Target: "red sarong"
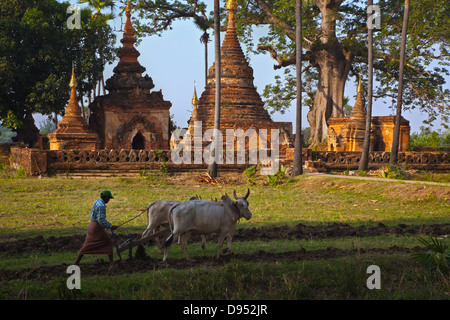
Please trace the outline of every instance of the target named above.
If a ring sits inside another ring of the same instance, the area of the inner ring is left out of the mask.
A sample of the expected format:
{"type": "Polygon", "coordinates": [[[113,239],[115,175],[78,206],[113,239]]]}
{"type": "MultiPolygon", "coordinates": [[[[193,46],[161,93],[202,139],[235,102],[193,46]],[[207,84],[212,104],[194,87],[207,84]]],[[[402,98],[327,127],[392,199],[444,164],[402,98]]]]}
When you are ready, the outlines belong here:
{"type": "Polygon", "coordinates": [[[94,254],[109,255],[113,255],[113,247],[114,243],[111,236],[107,233],[103,227],[96,221],[91,221],[88,227],[85,242],[82,248],[80,249],[79,254],[94,254]]]}

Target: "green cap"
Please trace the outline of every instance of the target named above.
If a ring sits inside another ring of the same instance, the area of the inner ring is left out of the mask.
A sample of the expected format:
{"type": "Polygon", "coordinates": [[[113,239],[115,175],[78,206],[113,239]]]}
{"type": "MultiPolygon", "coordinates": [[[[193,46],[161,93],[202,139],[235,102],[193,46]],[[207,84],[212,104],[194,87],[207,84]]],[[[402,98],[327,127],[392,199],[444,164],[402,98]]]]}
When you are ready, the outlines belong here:
{"type": "Polygon", "coordinates": [[[101,196],[104,197],[108,197],[112,199],[114,199],[114,198],[109,190],[105,190],[101,192],[101,196]]]}

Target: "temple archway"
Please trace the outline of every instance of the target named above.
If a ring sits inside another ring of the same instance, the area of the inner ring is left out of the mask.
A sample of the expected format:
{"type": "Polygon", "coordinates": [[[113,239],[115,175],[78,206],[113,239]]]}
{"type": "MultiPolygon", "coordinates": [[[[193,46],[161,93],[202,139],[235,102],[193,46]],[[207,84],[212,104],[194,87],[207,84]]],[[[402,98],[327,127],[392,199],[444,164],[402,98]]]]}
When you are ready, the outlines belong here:
{"type": "Polygon", "coordinates": [[[137,133],[134,137],[132,141],[132,149],[137,150],[141,150],[145,149],[145,139],[141,132],[137,132],[137,133]]]}

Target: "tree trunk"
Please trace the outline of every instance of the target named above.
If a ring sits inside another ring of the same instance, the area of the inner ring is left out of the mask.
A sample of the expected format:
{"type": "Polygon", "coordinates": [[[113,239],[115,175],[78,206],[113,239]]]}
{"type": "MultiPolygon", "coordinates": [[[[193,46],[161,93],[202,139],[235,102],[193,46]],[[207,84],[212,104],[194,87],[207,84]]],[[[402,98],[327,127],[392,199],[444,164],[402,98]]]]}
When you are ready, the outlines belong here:
{"type": "MultiPolygon", "coordinates": [[[[362,154],[360,161],[359,167],[359,171],[366,171],[368,170],[370,142],[371,127],[372,109],[373,82],[373,26],[369,24],[369,20],[371,21],[373,11],[368,14],[368,19],[367,23],[368,29],[368,94],[367,109],[366,120],[365,135],[362,154]]],[[[368,9],[373,4],[373,0],[368,0],[367,5],[368,9]]]]}
{"type": "Polygon", "coordinates": [[[336,21],[338,8],[343,1],[316,1],[315,3],[321,13],[321,32],[320,43],[317,48],[314,45],[309,49],[319,73],[319,79],[313,107],[308,113],[307,117],[311,130],[311,141],[312,145],[316,145],[328,138],[328,129],[327,120],[331,117],[343,117],[343,99],[346,80],[352,64],[354,54],[343,49],[336,35],[336,21]]]}
{"type": "Polygon", "coordinates": [[[346,80],[348,76],[353,58],[353,54],[345,54],[341,52],[326,50],[322,50],[316,60],[318,65],[319,77],[318,85],[313,107],[308,113],[307,117],[311,130],[311,142],[314,146],[328,138],[328,129],[327,120],[331,117],[343,117],[343,100],[346,80]]]}
{"type": "Polygon", "coordinates": [[[207,85],[208,68],[208,41],[205,41],[205,89],[207,85]]]}
{"type": "Polygon", "coordinates": [[[406,40],[409,16],[410,0],[405,0],[404,11],[404,16],[402,30],[402,37],[400,51],[399,81],[398,82],[398,91],[395,123],[391,153],[390,158],[390,165],[395,165],[398,161],[399,142],[400,130],[400,123],[402,107],[403,81],[405,58],[406,40]]]}
{"type": "Polygon", "coordinates": [[[103,71],[101,75],[101,79],[102,89],[103,95],[106,95],[105,84],[104,76],[103,71]]]}
{"type": "Polygon", "coordinates": [[[296,176],[303,174],[302,157],[302,135],[301,131],[302,113],[302,79],[301,75],[302,71],[302,0],[296,0],[296,79],[296,87],[297,92],[296,105],[296,129],[295,133],[294,154],[293,175],[296,176]]]}
{"type": "Polygon", "coordinates": [[[219,134],[220,126],[220,119],[221,77],[220,35],[220,19],[219,12],[220,4],[219,0],[214,0],[214,22],[215,44],[215,109],[214,128],[215,133],[214,140],[215,146],[214,150],[215,154],[214,155],[215,159],[212,164],[208,165],[208,173],[212,178],[217,177],[217,164],[219,157],[219,137],[216,135],[219,134]]]}
{"type": "Polygon", "coordinates": [[[58,116],[56,112],[54,112],[54,119],[55,131],[58,127],[58,116]]]}

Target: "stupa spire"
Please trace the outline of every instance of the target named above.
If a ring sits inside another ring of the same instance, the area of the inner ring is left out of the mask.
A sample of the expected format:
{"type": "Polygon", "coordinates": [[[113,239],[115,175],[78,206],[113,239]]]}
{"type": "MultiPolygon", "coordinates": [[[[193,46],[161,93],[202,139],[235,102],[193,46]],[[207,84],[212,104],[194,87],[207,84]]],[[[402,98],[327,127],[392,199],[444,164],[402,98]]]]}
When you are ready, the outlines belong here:
{"type": "Polygon", "coordinates": [[[64,116],[62,120],[58,123],[58,127],[55,132],[58,133],[64,132],[65,133],[82,133],[87,132],[87,126],[82,115],[81,109],[78,102],[76,89],[77,85],[76,77],[75,76],[74,63],[72,63],[72,72],[71,79],[69,85],[71,89],[71,93],[68,105],[66,107],[64,116]]]}
{"type": "Polygon", "coordinates": [[[125,10],[126,20],[123,37],[121,40],[123,47],[120,52],[119,56],[120,60],[116,68],[114,68],[114,73],[120,74],[127,73],[138,73],[142,74],[146,69],[138,63],[138,58],[141,54],[135,49],[134,45],[136,41],[134,29],[131,20],[131,6],[128,0],[127,5],[125,10]]]}
{"type": "Polygon", "coordinates": [[[192,99],[192,103],[195,108],[197,107],[199,101],[198,100],[197,94],[196,91],[195,80],[194,83],[194,94],[192,99]]]}
{"type": "Polygon", "coordinates": [[[120,60],[117,65],[113,70],[114,76],[106,81],[106,89],[111,92],[125,92],[129,93],[131,91],[147,93],[150,89],[155,88],[152,80],[149,76],[142,77],[142,73],[147,69],[141,65],[138,60],[140,54],[134,45],[136,41],[135,34],[131,19],[131,5],[129,1],[127,1],[127,5],[125,10],[126,20],[123,36],[121,42],[123,45],[119,55],[120,60]],[[133,89],[139,88],[140,89],[137,91],[133,89]]]}
{"type": "Polygon", "coordinates": [[[364,108],[362,96],[363,89],[362,82],[362,75],[360,74],[359,78],[359,82],[357,88],[357,98],[354,107],[351,112],[350,117],[355,118],[365,118],[366,114],[364,108]]]}
{"type": "Polygon", "coordinates": [[[74,70],[74,62],[72,62],[72,71],[71,80],[69,84],[69,85],[71,88],[75,88],[77,87],[77,83],[74,70]]]}

